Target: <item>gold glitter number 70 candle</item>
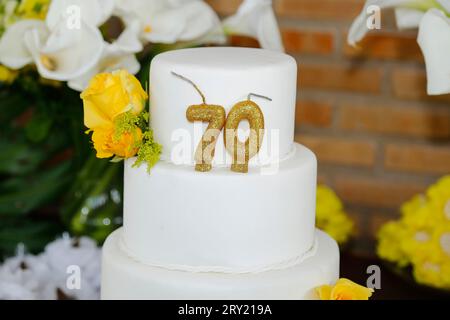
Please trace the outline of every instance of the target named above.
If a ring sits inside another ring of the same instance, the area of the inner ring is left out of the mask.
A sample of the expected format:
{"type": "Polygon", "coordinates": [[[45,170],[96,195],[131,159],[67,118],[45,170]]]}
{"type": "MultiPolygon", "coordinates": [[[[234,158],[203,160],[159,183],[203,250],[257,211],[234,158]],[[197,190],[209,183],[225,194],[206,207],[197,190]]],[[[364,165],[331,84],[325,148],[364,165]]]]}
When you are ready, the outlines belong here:
{"type": "Polygon", "coordinates": [[[206,103],[205,97],[195,83],[185,77],[174,72],[172,74],[192,84],[202,98],[202,104],[189,106],[186,112],[187,119],[192,122],[199,121],[209,122],[208,126],[200,141],[195,153],[195,158],[196,162],[195,171],[206,172],[212,170],[212,161],[214,156],[217,139],[225,123],[226,115],[225,109],[219,105],[210,105],[206,103]]]}
{"type": "Polygon", "coordinates": [[[202,99],[202,104],[189,106],[186,112],[187,119],[192,122],[197,121],[210,122],[196,150],[195,155],[196,164],[195,169],[197,171],[206,172],[212,170],[212,161],[214,157],[216,142],[221,130],[225,124],[224,139],[224,143],[227,150],[231,155],[233,161],[231,166],[231,170],[237,172],[248,173],[248,161],[259,152],[262,142],[264,134],[264,116],[261,110],[257,104],[250,99],[253,96],[266,99],[272,101],[267,97],[252,93],[249,94],[247,100],[236,103],[230,111],[227,118],[225,109],[219,105],[210,105],[206,103],[205,97],[201,91],[194,82],[183,76],[172,71],[172,74],[185,81],[191,84],[200,95],[202,99]],[[244,120],[248,120],[250,127],[250,133],[248,138],[243,142],[239,140],[238,133],[239,124],[244,120]]]}
{"type": "Polygon", "coordinates": [[[246,173],[248,172],[248,161],[259,152],[262,142],[264,134],[264,116],[261,110],[257,104],[250,100],[251,96],[256,96],[270,100],[272,99],[256,94],[250,93],[247,100],[236,103],[229,113],[226,122],[224,132],[224,143],[233,160],[231,167],[231,171],[246,173]],[[248,120],[250,127],[250,132],[248,138],[243,142],[240,141],[238,135],[238,128],[241,121],[248,120]]]}

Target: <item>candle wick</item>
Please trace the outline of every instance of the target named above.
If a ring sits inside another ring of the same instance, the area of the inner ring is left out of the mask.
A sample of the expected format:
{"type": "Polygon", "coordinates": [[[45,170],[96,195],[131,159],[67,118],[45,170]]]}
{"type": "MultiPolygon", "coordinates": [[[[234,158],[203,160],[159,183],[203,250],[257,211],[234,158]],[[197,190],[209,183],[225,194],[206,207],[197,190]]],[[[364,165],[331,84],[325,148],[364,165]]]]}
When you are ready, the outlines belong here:
{"type": "Polygon", "coordinates": [[[171,71],[172,74],[177,77],[191,84],[194,88],[199,94],[200,95],[204,105],[205,103],[206,105],[206,100],[204,95],[197,85],[191,80],[184,76],[174,72],[175,71],[171,71]]]}
{"type": "Polygon", "coordinates": [[[251,100],[252,95],[254,97],[262,98],[265,99],[269,101],[272,101],[272,99],[266,96],[261,95],[253,93],[249,93],[247,97],[247,100],[251,100]]]}

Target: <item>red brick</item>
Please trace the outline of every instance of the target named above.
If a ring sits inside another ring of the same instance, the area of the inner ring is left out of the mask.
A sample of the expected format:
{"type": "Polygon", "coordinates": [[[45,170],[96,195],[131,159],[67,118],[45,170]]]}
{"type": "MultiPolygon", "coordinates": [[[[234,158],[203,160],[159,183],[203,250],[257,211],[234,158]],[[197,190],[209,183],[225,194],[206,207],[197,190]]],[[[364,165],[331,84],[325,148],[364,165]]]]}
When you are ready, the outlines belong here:
{"type": "Polygon", "coordinates": [[[394,70],[392,74],[392,78],[393,94],[397,97],[402,99],[419,100],[450,101],[450,95],[429,96],[427,93],[427,86],[426,73],[423,68],[419,69],[415,68],[399,68],[399,67],[394,70]]]}
{"type": "Polygon", "coordinates": [[[275,0],[274,4],[277,14],[280,16],[295,18],[299,19],[318,20],[322,21],[326,20],[343,21],[351,21],[359,14],[362,9],[364,4],[364,0],[275,0]]]}
{"type": "Polygon", "coordinates": [[[332,53],[334,49],[334,32],[326,31],[311,30],[301,29],[283,29],[281,30],[284,45],[287,52],[293,54],[315,54],[328,55],[332,53]]]}
{"type": "Polygon", "coordinates": [[[346,203],[374,207],[398,208],[404,202],[410,199],[412,196],[425,190],[425,186],[407,181],[400,181],[397,179],[384,179],[377,177],[365,177],[346,175],[340,175],[335,177],[334,186],[337,193],[346,203]]]}
{"type": "Polygon", "coordinates": [[[299,88],[306,88],[340,90],[355,92],[378,93],[381,91],[381,84],[383,72],[382,68],[353,68],[349,66],[345,66],[336,64],[300,64],[299,69],[299,88]]]}
{"type": "Polygon", "coordinates": [[[417,32],[406,32],[402,31],[394,32],[382,32],[372,32],[367,34],[362,41],[358,43],[356,47],[349,46],[346,41],[347,33],[343,35],[343,41],[345,44],[343,48],[344,54],[349,57],[360,58],[392,59],[403,60],[423,61],[423,56],[416,40],[417,36],[417,32]]]}
{"type": "Polygon", "coordinates": [[[304,134],[300,134],[296,136],[296,140],[308,147],[315,153],[318,158],[319,162],[324,163],[341,165],[358,166],[369,167],[373,165],[375,161],[376,150],[376,146],[373,142],[364,140],[352,140],[340,138],[316,136],[304,134]]]}
{"type": "Polygon", "coordinates": [[[343,104],[339,109],[339,127],[344,130],[360,132],[371,132],[389,134],[394,134],[417,137],[440,138],[450,138],[450,109],[446,108],[419,108],[369,105],[355,105],[351,103],[343,104]]]}
{"type": "Polygon", "coordinates": [[[237,35],[233,35],[229,37],[229,45],[235,47],[245,47],[256,48],[260,48],[260,45],[258,40],[254,38],[246,36],[237,35]]]}
{"type": "Polygon", "coordinates": [[[450,172],[450,145],[442,146],[419,145],[415,144],[394,144],[392,143],[385,146],[385,156],[384,163],[386,168],[390,170],[408,171],[421,173],[446,174],[450,172]]]}
{"type": "Polygon", "coordinates": [[[215,11],[221,15],[229,15],[235,13],[239,6],[242,2],[242,0],[206,0],[206,1],[215,11]]]}
{"type": "Polygon", "coordinates": [[[321,101],[305,100],[301,100],[297,102],[296,113],[296,124],[298,127],[304,124],[311,125],[317,127],[330,127],[332,122],[333,111],[330,103],[321,101]]]}

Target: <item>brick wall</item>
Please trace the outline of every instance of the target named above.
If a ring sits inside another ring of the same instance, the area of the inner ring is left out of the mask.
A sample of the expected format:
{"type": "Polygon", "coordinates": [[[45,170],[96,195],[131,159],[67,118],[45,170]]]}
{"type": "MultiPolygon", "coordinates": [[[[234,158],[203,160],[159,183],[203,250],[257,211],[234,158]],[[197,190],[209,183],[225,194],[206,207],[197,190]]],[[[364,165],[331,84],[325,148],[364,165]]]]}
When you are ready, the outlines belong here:
{"type": "MultiPolygon", "coordinates": [[[[297,126],[296,140],[310,147],[319,158],[319,179],[333,188],[345,203],[347,210],[356,222],[358,230],[352,247],[355,252],[369,254],[373,252],[374,236],[380,225],[386,221],[397,217],[399,205],[413,195],[422,191],[439,176],[450,172],[450,95],[432,97],[426,96],[426,82],[423,58],[416,41],[416,31],[401,32],[396,30],[392,12],[382,12],[382,29],[369,34],[357,50],[346,45],[346,34],[352,20],[360,11],[365,1],[359,0],[274,0],[274,6],[278,16],[286,51],[297,59],[299,66],[299,85],[296,122],[297,126]]],[[[241,0],[209,0],[214,8],[223,16],[235,11],[241,0]]],[[[254,46],[256,42],[246,39],[238,39],[238,44],[254,46]]]]}

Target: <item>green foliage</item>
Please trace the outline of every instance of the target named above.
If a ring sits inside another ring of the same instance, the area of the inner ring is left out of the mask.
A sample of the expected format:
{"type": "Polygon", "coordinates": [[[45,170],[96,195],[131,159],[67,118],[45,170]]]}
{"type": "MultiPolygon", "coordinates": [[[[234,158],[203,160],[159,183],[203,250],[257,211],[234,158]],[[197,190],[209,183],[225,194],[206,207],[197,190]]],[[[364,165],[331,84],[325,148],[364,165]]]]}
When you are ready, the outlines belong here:
{"type": "Polygon", "coordinates": [[[2,222],[0,226],[0,259],[4,258],[7,256],[14,254],[18,243],[23,243],[29,252],[35,253],[39,253],[46,244],[55,239],[56,235],[61,233],[64,231],[61,225],[50,220],[23,219],[21,220],[11,218],[11,219],[2,218],[2,222]]]}
{"type": "Polygon", "coordinates": [[[80,235],[89,235],[100,243],[105,239],[107,235],[121,224],[122,195],[123,185],[123,163],[113,163],[104,159],[98,159],[92,154],[87,161],[77,176],[66,196],[61,211],[61,217],[65,224],[73,234],[80,235]]]}
{"type": "Polygon", "coordinates": [[[151,168],[159,161],[161,152],[163,147],[155,141],[153,137],[153,131],[151,130],[144,133],[142,142],[137,155],[137,159],[133,166],[138,167],[143,163],[147,163],[147,171],[150,172],[151,168]]]}
{"type": "MultiPolygon", "coordinates": [[[[40,79],[33,67],[22,69],[19,78],[11,85],[0,84],[0,259],[13,253],[18,243],[23,242],[29,251],[38,252],[50,241],[66,230],[78,235],[88,235],[100,242],[121,223],[123,176],[123,163],[115,163],[95,158],[95,153],[89,141],[89,136],[84,134],[83,111],[79,93],[72,90],[62,83],[56,85],[40,79]]],[[[148,126],[148,112],[144,112],[138,117],[123,118],[121,127],[124,131],[130,125],[138,126],[143,132],[143,146],[138,156],[138,164],[145,162],[151,167],[159,158],[161,147],[153,139],[152,132],[144,133],[148,126]]],[[[138,77],[145,88],[148,88],[148,74],[151,58],[161,50],[157,48],[148,48],[139,57],[142,66],[138,77]]]]}
{"type": "Polygon", "coordinates": [[[4,86],[0,88],[0,231],[0,257],[13,252],[17,243],[22,242],[26,244],[28,250],[37,251],[41,250],[45,244],[66,228],[59,216],[59,206],[62,198],[87,157],[91,153],[87,138],[83,134],[83,114],[78,94],[64,86],[58,88],[42,85],[34,72],[25,72],[12,86],[4,86]]]}

